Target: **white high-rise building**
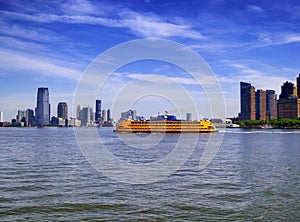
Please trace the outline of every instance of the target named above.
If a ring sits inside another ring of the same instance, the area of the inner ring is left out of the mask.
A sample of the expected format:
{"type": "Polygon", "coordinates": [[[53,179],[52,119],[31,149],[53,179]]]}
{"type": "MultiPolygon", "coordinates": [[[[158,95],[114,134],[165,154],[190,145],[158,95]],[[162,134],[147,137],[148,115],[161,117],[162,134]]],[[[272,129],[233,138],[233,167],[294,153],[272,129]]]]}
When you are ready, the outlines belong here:
{"type": "Polygon", "coordinates": [[[80,119],[80,111],[82,110],[82,106],[81,105],[77,105],[76,114],[76,118],[79,119],[80,119]]]}
{"type": "Polygon", "coordinates": [[[3,112],[1,110],[0,113],[0,122],[4,122],[3,112]]]}

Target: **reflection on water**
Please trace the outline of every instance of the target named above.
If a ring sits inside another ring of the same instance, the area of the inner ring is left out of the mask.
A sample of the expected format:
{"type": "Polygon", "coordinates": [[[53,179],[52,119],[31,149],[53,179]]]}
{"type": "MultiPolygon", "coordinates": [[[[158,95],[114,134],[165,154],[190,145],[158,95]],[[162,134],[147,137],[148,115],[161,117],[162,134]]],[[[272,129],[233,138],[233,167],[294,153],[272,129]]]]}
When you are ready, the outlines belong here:
{"type": "MultiPolygon", "coordinates": [[[[197,146],[190,158],[182,168],[167,178],[158,182],[144,185],[138,185],[126,184],[111,180],[98,172],[86,161],[76,143],[73,131],[69,128],[50,128],[40,129],[2,128],[0,132],[0,209],[1,221],[9,221],[26,220],[30,221],[51,220],[67,221],[100,219],[106,221],[120,220],[177,221],[213,221],[218,220],[239,221],[300,221],[300,131],[268,130],[260,130],[256,131],[237,129],[232,129],[226,132],[222,145],[216,157],[208,167],[201,171],[197,168],[202,151],[207,139],[207,135],[200,135],[197,146]]],[[[160,146],[144,149],[131,148],[126,146],[111,129],[105,128],[99,130],[105,143],[113,154],[121,159],[138,163],[156,161],[169,153],[178,139],[177,135],[167,135],[160,141],[160,146]]]]}

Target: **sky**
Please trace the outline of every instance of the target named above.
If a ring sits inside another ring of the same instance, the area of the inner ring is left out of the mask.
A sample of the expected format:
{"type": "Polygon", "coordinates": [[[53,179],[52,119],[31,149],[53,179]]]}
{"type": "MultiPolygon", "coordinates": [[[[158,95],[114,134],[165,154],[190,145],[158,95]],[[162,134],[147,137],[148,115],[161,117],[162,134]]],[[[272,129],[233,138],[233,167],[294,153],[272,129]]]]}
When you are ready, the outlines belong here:
{"type": "MultiPolygon", "coordinates": [[[[287,81],[295,82],[300,70],[300,5],[298,1],[270,1],[262,0],[258,1],[218,0],[204,1],[192,0],[188,1],[164,0],[108,1],[76,0],[69,1],[57,0],[50,1],[34,0],[12,1],[0,0],[0,109],[4,114],[4,119],[9,121],[16,116],[18,110],[34,109],[36,104],[37,87],[49,87],[52,116],[56,116],[56,109],[58,102],[64,101],[68,103],[70,115],[74,115],[71,110],[79,104],[73,104],[74,94],[85,71],[96,57],[119,44],[137,39],[154,38],[174,41],[198,53],[208,65],[218,80],[226,106],[226,117],[237,116],[240,110],[239,81],[249,82],[258,89],[274,89],[279,96],[281,84],[287,81]]],[[[196,105],[200,115],[217,118],[222,116],[212,116],[209,110],[209,103],[203,90],[206,81],[201,86],[182,68],[167,62],[146,60],[127,64],[112,73],[99,92],[91,101],[102,99],[103,108],[112,110],[112,116],[119,119],[121,109],[115,108],[118,101],[128,105],[122,109],[137,109],[138,115],[148,116],[167,110],[176,114],[178,106],[184,106],[186,113],[192,108],[184,104],[184,97],[176,101],[154,92],[146,94],[147,89],[154,87],[148,82],[156,80],[160,81],[162,77],[167,78],[184,88],[196,105]],[[128,89],[133,89],[138,97],[133,101],[126,97],[128,89]],[[116,99],[121,94],[122,98],[116,99]]],[[[175,95],[175,90],[167,85],[164,89],[175,95]]],[[[94,110],[94,104],[87,102],[84,106],[92,106],[94,110]]]]}

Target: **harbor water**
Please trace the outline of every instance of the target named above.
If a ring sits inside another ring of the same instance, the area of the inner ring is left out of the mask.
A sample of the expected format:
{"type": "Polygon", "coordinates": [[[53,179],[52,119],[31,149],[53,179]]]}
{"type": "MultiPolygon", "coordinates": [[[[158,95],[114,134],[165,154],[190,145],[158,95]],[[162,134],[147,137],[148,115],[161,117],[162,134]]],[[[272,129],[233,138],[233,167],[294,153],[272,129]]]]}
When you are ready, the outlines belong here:
{"type": "MultiPolygon", "coordinates": [[[[205,169],[200,170],[198,166],[201,155],[210,134],[200,134],[195,149],[182,167],[170,175],[155,182],[142,184],[124,183],[110,178],[98,171],[88,162],[77,144],[73,128],[0,128],[0,221],[149,221],[300,221],[300,130],[288,130],[266,129],[255,130],[233,129],[226,130],[220,149],[214,158],[205,169]]],[[[158,146],[140,149],[130,147],[110,128],[98,128],[99,134],[108,149],[117,158],[136,164],[145,164],[158,160],[171,152],[178,140],[179,135],[169,134],[163,136],[158,146]]],[[[136,135],[127,134],[127,139],[137,146],[136,135]]],[[[185,141],[189,141],[190,134],[184,134],[185,141]]],[[[95,129],[83,128],[86,133],[95,129]]],[[[139,135],[139,140],[148,135],[139,135]]],[[[122,177],[129,176],[123,172],[122,177]]],[[[105,156],[101,161],[106,161],[105,156]]]]}

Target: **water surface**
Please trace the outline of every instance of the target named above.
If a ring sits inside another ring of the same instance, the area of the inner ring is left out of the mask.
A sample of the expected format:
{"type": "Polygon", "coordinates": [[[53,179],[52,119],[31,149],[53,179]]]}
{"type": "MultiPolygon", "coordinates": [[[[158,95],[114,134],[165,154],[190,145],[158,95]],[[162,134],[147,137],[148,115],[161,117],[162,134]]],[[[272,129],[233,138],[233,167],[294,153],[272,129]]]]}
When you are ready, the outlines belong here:
{"type": "MultiPolygon", "coordinates": [[[[89,220],[114,221],[118,220],[177,221],[300,221],[300,130],[253,130],[231,129],[226,132],[222,145],[217,155],[207,168],[203,170],[198,169],[199,160],[205,144],[208,139],[208,134],[200,135],[198,143],[191,157],[181,169],[168,177],[157,182],[143,185],[120,183],[104,176],[101,172],[97,172],[85,159],[76,142],[72,128],[0,128],[0,221],[70,221],[89,220]]],[[[110,128],[99,129],[105,144],[114,155],[125,161],[140,164],[159,160],[170,153],[178,140],[178,135],[167,135],[162,139],[160,144],[150,149],[137,149],[126,146],[110,128]]],[[[134,136],[127,135],[134,143],[134,136]]],[[[186,133],[185,137],[191,136],[186,133]]],[[[82,129],[88,131],[93,129],[82,129]]]]}

